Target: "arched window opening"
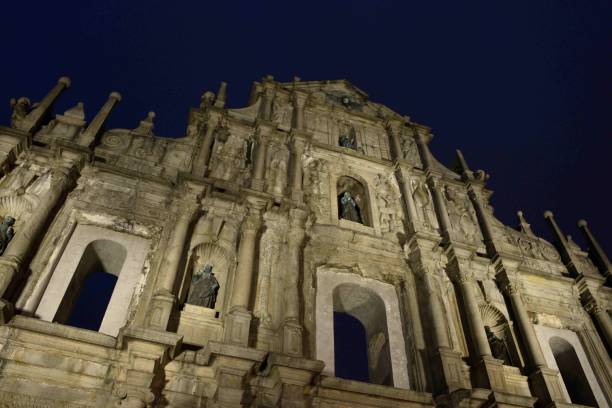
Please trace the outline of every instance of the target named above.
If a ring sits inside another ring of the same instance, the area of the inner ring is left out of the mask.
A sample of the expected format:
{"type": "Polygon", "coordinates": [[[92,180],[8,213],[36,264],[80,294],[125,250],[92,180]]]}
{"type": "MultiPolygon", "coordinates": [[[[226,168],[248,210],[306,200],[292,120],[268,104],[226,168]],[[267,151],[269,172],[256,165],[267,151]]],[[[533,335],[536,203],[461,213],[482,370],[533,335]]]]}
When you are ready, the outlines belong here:
{"type": "Polygon", "coordinates": [[[344,176],[338,179],[337,186],[338,198],[337,196],[338,212],[338,218],[343,219],[363,224],[367,226],[371,226],[369,212],[369,208],[366,191],[362,183],[352,177],[344,176]]]}
{"type": "Polygon", "coordinates": [[[87,245],[53,320],[57,322],[91,330],[100,330],[118,278],[127,256],[127,251],[122,245],[110,240],[96,240],[87,245]]]}
{"type": "MultiPolygon", "coordinates": [[[[359,366],[353,366],[358,361],[347,361],[344,354],[346,349],[356,349],[355,360],[361,358],[364,347],[367,358],[367,381],[374,384],[393,385],[393,380],[386,312],[384,302],[374,291],[354,284],[340,284],[333,290],[335,371],[339,377],[359,366]],[[359,322],[363,329],[362,331],[349,318],[341,315],[347,315],[359,322]],[[339,354],[340,360],[336,359],[339,354]]],[[[356,370],[353,374],[349,374],[351,379],[358,379],[356,370]]]]}
{"type": "Polygon", "coordinates": [[[334,348],[335,374],[337,377],[365,382],[369,382],[368,352],[366,338],[366,332],[364,326],[359,320],[347,313],[338,312],[334,312],[334,348]]]}
{"type": "Polygon", "coordinates": [[[554,358],[572,403],[577,404],[597,407],[598,406],[579,359],[572,345],[565,340],[559,337],[553,337],[549,340],[549,344],[552,350],[554,358]]]}

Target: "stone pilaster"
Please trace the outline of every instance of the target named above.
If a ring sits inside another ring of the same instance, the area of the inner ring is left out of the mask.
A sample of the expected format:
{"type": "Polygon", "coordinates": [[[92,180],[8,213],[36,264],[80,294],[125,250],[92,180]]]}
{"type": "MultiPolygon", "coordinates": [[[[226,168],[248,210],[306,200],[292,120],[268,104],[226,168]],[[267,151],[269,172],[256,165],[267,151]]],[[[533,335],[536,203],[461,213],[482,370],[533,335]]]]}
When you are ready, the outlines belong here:
{"type": "Polygon", "coordinates": [[[121,95],[117,92],[111,92],[107,101],[89,124],[87,128],[78,136],[77,142],[79,145],[89,147],[101,131],[112,110],[117,103],[121,101],[121,95]]]}
{"type": "MultiPolygon", "coordinates": [[[[45,227],[53,213],[61,198],[73,184],[73,178],[68,169],[58,167],[52,170],[50,187],[41,197],[38,205],[27,220],[23,220],[22,227],[17,231],[0,260],[0,301],[2,305],[0,309],[10,310],[11,307],[6,299],[11,297],[11,291],[19,279],[19,275],[24,265],[24,261],[29,258],[35,245],[40,239],[45,227]]],[[[0,319],[6,320],[8,316],[1,316],[5,313],[0,311],[0,319]]]]}
{"type": "Polygon", "coordinates": [[[159,267],[159,274],[157,279],[155,292],[152,300],[151,311],[148,323],[148,326],[159,330],[166,330],[172,312],[176,302],[176,297],[175,292],[177,279],[181,269],[182,261],[189,238],[188,236],[193,219],[199,208],[199,203],[194,199],[184,203],[178,202],[178,207],[175,220],[162,261],[159,267]]]}
{"type": "Polygon", "coordinates": [[[22,120],[15,126],[19,129],[29,133],[35,133],[42,124],[42,122],[49,113],[55,101],[63,91],[71,85],[70,79],[66,77],[61,77],[58,82],[36,107],[22,120]]]}
{"type": "Polygon", "coordinates": [[[244,346],[248,346],[250,327],[252,316],[250,305],[256,248],[259,230],[261,226],[262,222],[261,212],[262,208],[260,203],[249,203],[248,213],[243,222],[242,227],[242,233],[238,255],[238,262],[232,295],[230,311],[226,317],[225,328],[225,341],[230,343],[244,346]]]}
{"type": "Polygon", "coordinates": [[[303,199],[302,180],[303,176],[302,165],[302,156],[304,151],[305,143],[304,139],[298,133],[293,133],[292,142],[292,160],[291,183],[291,198],[296,201],[301,202],[303,199]]]}
{"type": "Polygon", "coordinates": [[[580,230],[581,230],[589,244],[590,250],[590,254],[594,259],[595,263],[602,274],[608,281],[608,283],[612,284],[612,266],[607,255],[595,237],[590,230],[586,221],[584,220],[579,220],[577,224],[580,230]]]}
{"type": "Polygon", "coordinates": [[[294,209],[290,211],[291,217],[290,229],[288,233],[289,267],[285,274],[284,295],[283,303],[284,305],[284,317],[282,325],[282,349],[284,353],[298,356],[302,356],[302,333],[303,329],[300,320],[300,302],[299,279],[301,264],[301,257],[302,245],[305,237],[304,222],[307,214],[304,210],[298,209],[294,209]]]}

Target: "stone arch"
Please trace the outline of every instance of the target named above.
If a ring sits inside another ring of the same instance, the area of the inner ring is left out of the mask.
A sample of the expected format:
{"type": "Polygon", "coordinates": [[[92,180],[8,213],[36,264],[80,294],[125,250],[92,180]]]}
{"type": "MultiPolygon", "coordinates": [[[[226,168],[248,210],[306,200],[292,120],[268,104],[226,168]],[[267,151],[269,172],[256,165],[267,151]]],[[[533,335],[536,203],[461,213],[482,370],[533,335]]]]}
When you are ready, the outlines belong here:
{"type": "Polygon", "coordinates": [[[367,184],[364,180],[353,175],[349,176],[344,175],[337,178],[336,191],[338,214],[338,218],[360,223],[366,226],[373,227],[372,223],[371,202],[368,191],[367,184]],[[354,200],[356,204],[356,210],[359,220],[351,219],[355,217],[348,214],[343,215],[342,204],[341,200],[345,193],[348,193],[354,200]]]}
{"type": "MultiPolygon", "coordinates": [[[[343,283],[336,286],[332,291],[334,313],[345,313],[359,320],[365,329],[368,365],[369,381],[376,384],[393,385],[388,335],[387,320],[384,302],[378,294],[371,289],[354,283],[343,283]]],[[[344,346],[336,344],[334,354],[338,352],[338,347],[344,346]]],[[[334,331],[334,337],[338,333],[334,331]]]]}
{"type": "Polygon", "coordinates": [[[72,289],[79,286],[96,265],[101,267],[106,272],[118,277],[98,331],[115,337],[127,321],[129,312],[139,283],[144,279],[143,269],[150,242],[144,238],[91,225],[77,225],[61,255],[36,310],[35,315],[46,321],[66,322],[69,315],[68,311],[77,297],[72,289]]]}
{"type": "Polygon", "coordinates": [[[549,344],[551,349],[565,387],[573,404],[577,404],[591,406],[597,406],[595,398],[577,354],[573,347],[569,342],[558,336],[554,336],[549,339],[549,344]]]}
{"type": "MultiPolygon", "coordinates": [[[[393,387],[409,389],[408,367],[404,337],[397,294],[393,285],[353,274],[344,269],[322,266],[317,271],[317,287],[315,309],[316,326],[315,333],[315,358],[325,362],[324,374],[334,376],[335,371],[333,311],[348,312],[363,324],[368,338],[368,347],[379,350],[377,355],[384,356],[383,348],[388,347],[390,359],[390,371],[393,387]],[[379,312],[373,314],[378,316],[380,321],[375,322],[372,317],[368,317],[367,310],[361,308],[358,300],[352,299],[353,290],[360,294],[359,298],[379,312]],[[382,332],[385,326],[387,334],[384,339],[378,333],[382,332]]],[[[376,376],[380,376],[383,371],[375,371],[376,376]]],[[[374,360],[368,365],[374,365],[374,360]]]]}

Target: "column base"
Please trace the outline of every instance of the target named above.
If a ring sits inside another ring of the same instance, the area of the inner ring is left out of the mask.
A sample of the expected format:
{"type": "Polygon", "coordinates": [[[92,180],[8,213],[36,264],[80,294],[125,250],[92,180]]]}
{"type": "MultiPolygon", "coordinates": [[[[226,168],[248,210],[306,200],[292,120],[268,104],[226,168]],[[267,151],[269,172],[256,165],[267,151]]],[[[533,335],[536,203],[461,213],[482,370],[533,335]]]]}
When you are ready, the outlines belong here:
{"type": "Polygon", "coordinates": [[[224,339],[226,343],[247,347],[249,346],[250,328],[252,320],[252,313],[243,307],[233,307],[226,316],[225,321],[224,339]]]}
{"type": "Polygon", "coordinates": [[[158,291],[153,297],[150,308],[149,318],[147,322],[147,327],[161,331],[165,331],[168,327],[172,313],[174,310],[176,299],[169,291],[158,291]]]}
{"type": "Polygon", "coordinates": [[[252,179],[251,182],[251,189],[259,191],[263,191],[264,187],[265,181],[264,179],[252,179]]]}
{"type": "Polygon", "coordinates": [[[20,262],[15,259],[4,257],[0,257],[0,298],[4,299],[6,298],[10,298],[10,293],[12,289],[15,285],[15,279],[20,269],[20,262]]]}
{"type": "Polygon", "coordinates": [[[12,303],[4,299],[0,299],[0,324],[5,324],[9,322],[14,315],[14,307],[12,303]]]}
{"type": "Polygon", "coordinates": [[[529,382],[532,393],[538,398],[537,406],[539,407],[566,406],[565,398],[559,380],[558,371],[545,367],[541,367],[529,375],[529,382]]]}
{"type": "Polygon", "coordinates": [[[494,358],[490,356],[483,356],[481,360],[477,362],[472,366],[470,371],[474,385],[479,388],[490,389],[494,391],[506,392],[507,388],[503,368],[503,361],[494,358]]]}
{"type": "Polygon", "coordinates": [[[283,323],[281,327],[282,333],[282,349],[283,353],[294,356],[298,356],[301,357],[303,348],[302,346],[303,338],[302,340],[303,328],[297,321],[293,320],[287,320],[283,323]]]}
{"type": "Polygon", "coordinates": [[[445,348],[439,348],[430,359],[434,375],[434,387],[439,387],[433,390],[435,395],[445,399],[451,398],[452,394],[452,399],[458,401],[469,396],[471,387],[467,373],[468,368],[462,359],[460,354],[452,350],[445,348]]]}

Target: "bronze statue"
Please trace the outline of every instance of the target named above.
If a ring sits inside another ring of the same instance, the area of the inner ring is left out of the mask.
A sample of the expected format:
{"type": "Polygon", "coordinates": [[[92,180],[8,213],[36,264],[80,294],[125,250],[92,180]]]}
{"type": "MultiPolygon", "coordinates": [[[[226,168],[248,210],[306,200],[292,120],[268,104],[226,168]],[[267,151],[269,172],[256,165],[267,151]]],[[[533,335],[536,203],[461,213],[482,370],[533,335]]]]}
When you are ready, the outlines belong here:
{"type": "Polygon", "coordinates": [[[208,308],[214,308],[218,291],[220,286],[212,271],[212,266],[207,264],[195,272],[192,277],[190,289],[187,301],[187,303],[208,308]]]}
{"type": "Polygon", "coordinates": [[[351,127],[348,133],[348,134],[341,135],[339,140],[340,146],[356,150],[356,136],[354,128],[351,127]]]}
{"type": "Polygon", "coordinates": [[[356,222],[362,223],[361,217],[359,211],[357,204],[355,200],[348,191],[345,191],[342,196],[340,200],[341,207],[340,210],[340,218],[345,219],[356,222]]]}
{"type": "Polygon", "coordinates": [[[13,226],[16,220],[12,217],[7,215],[3,220],[0,226],[0,255],[3,254],[10,241],[14,235],[14,231],[13,226]]]}
{"type": "Polygon", "coordinates": [[[494,334],[489,326],[485,326],[485,330],[492,354],[494,358],[504,361],[504,364],[510,364],[511,362],[509,357],[509,353],[506,345],[504,341],[500,339],[494,334]]]}

